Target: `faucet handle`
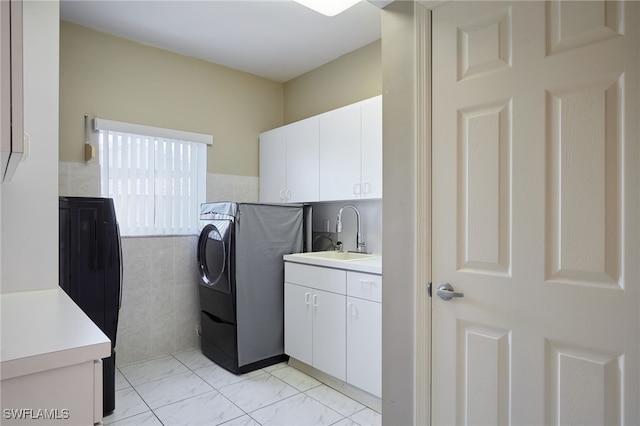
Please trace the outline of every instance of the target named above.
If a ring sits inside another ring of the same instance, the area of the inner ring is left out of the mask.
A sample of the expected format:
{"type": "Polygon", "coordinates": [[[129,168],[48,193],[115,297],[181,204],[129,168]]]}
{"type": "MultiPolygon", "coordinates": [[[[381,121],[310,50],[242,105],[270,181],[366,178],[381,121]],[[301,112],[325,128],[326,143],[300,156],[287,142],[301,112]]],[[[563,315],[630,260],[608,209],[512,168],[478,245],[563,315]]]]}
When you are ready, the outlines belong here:
{"type": "Polygon", "coordinates": [[[337,241],[335,245],[335,251],[342,252],[343,250],[343,243],[341,241],[337,241]]]}
{"type": "Polygon", "coordinates": [[[366,242],[364,233],[360,233],[359,235],[358,233],[358,244],[357,251],[360,252],[364,253],[368,252],[366,250],[367,244],[366,242]]]}

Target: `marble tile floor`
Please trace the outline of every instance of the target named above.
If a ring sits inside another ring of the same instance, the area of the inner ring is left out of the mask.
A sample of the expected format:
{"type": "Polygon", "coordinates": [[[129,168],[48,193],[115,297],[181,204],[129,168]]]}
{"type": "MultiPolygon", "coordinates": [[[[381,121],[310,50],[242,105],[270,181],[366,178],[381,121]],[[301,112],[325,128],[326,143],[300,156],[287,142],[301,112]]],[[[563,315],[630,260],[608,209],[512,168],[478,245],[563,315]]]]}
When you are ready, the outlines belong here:
{"type": "Polygon", "coordinates": [[[212,362],[197,349],[146,361],[120,366],[116,372],[116,410],[104,419],[104,425],[122,426],[127,425],[144,426],[213,425],[238,426],[310,426],[314,425],[365,426],[381,425],[381,415],[305,374],[283,363],[278,364],[239,376],[233,375],[212,362]]]}

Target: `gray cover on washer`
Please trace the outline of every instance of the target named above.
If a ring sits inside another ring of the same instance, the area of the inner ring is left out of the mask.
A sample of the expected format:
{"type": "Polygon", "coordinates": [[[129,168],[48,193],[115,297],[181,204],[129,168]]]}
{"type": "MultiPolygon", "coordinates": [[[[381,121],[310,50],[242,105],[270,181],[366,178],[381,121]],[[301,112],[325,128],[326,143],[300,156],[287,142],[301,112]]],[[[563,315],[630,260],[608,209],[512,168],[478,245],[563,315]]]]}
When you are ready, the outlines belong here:
{"type": "MultiPolygon", "coordinates": [[[[211,219],[219,219],[222,217],[229,219],[230,218],[235,218],[238,208],[239,204],[236,202],[215,202],[211,203],[202,203],[200,211],[200,221],[202,222],[211,219]]],[[[205,227],[201,222],[201,228],[205,227]]]]}
{"type": "Polygon", "coordinates": [[[286,206],[255,204],[240,204],[236,218],[236,310],[238,349],[238,365],[242,366],[284,353],[284,269],[283,255],[303,251],[303,210],[301,206],[286,206]]]}

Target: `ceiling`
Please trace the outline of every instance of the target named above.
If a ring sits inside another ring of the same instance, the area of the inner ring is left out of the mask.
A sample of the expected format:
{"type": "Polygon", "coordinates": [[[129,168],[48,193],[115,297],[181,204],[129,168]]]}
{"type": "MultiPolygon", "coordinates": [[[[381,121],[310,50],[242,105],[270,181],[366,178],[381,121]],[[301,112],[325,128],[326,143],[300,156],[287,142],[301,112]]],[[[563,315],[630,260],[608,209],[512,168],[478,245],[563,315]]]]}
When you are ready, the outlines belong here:
{"type": "Polygon", "coordinates": [[[366,1],[362,1],[346,11],[334,17],[328,17],[315,12],[291,0],[145,0],[133,1],[111,0],[61,0],[60,5],[60,19],[138,42],[237,69],[280,82],[287,81],[381,38],[381,9],[366,1]]]}

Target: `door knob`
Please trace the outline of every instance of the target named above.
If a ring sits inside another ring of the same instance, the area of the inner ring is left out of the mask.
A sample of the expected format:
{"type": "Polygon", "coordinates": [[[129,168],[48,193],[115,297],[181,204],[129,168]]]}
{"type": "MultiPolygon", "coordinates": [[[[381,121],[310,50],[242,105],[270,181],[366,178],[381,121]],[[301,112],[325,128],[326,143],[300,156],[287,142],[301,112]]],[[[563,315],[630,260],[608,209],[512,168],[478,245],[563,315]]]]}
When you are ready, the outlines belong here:
{"type": "Polygon", "coordinates": [[[446,301],[450,300],[455,297],[464,297],[464,294],[459,292],[455,292],[452,286],[448,282],[439,283],[437,288],[436,293],[441,299],[446,301]]]}

